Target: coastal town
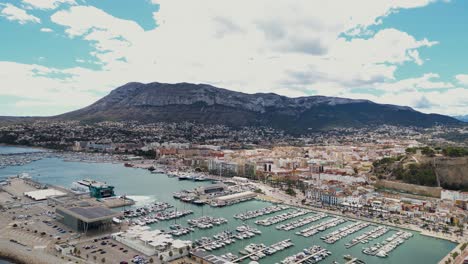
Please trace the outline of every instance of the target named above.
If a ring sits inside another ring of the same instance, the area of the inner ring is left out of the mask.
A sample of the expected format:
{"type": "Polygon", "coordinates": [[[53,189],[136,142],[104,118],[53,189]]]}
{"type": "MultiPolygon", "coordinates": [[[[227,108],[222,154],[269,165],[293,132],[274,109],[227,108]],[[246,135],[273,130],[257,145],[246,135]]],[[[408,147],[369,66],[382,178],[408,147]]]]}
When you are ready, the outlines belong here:
{"type": "MultiPolygon", "coordinates": [[[[414,234],[450,241],[454,246],[440,258],[439,263],[462,263],[468,256],[468,199],[466,174],[461,176],[461,181],[441,163],[436,166],[433,174],[418,174],[421,182],[409,182],[386,167],[390,160],[414,169],[428,160],[435,164],[441,160],[465,161],[464,144],[440,137],[442,128],[423,133],[407,128],[385,134],[385,128],[372,132],[360,131],[320,134],[291,142],[278,131],[263,129],[261,138],[248,137],[249,128],[234,134],[224,131],[226,137],[217,138],[220,134],[185,140],[182,131],[179,137],[162,137],[157,141],[150,137],[119,136],[123,128],[106,130],[106,137],[98,128],[69,130],[65,136],[59,128],[39,137],[29,129],[7,126],[2,128],[2,138],[14,139],[14,144],[28,143],[32,148],[16,153],[0,154],[0,168],[30,166],[42,160],[60,160],[66,163],[112,164],[126,170],[144,171],[156,180],[166,179],[193,187],[175,189],[169,196],[169,200],[140,203],[116,189],[111,182],[101,182],[89,172],[87,177],[65,185],[41,182],[40,177],[27,172],[2,178],[0,191],[2,246],[8,254],[1,254],[29,263],[96,263],[245,263],[249,262],[282,263],[313,263],[333,259],[333,263],[366,263],[366,256],[376,258],[392,258],[392,252],[404,247],[414,234]],[[296,246],[294,240],[273,239],[269,245],[261,239],[271,229],[281,232],[292,232],[292,236],[321,239],[323,244],[294,249],[290,256],[278,257],[280,252],[296,246]],[[227,215],[214,213],[225,208],[236,208],[260,200],[264,206],[227,215]],[[344,254],[338,258],[327,245],[339,246],[344,250],[362,245],[361,255],[344,254]],[[457,191],[451,188],[455,183],[463,187],[457,191]],[[35,261],[31,260],[30,251],[37,253],[35,261]],[[435,184],[425,179],[434,176],[435,184]],[[265,137],[272,142],[263,145],[265,137]],[[54,137],[63,137],[57,142],[54,137]]],[[[131,133],[150,134],[141,127],[135,126],[131,133]]],[[[38,123],[45,130],[58,125],[38,123]]],[[[465,133],[462,127],[456,133],[465,133]]]]}

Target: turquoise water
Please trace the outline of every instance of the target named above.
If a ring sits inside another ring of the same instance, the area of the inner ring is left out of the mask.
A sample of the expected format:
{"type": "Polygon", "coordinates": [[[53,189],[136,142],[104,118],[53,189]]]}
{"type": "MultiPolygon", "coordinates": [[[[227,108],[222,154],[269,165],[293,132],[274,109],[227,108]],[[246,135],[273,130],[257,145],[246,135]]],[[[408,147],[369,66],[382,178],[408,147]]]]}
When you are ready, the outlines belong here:
{"type": "MultiPolygon", "coordinates": [[[[195,232],[181,237],[181,239],[195,239],[204,236],[210,236],[225,230],[233,230],[237,226],[241,225],[242,221],[233,218],[234,214],[267,206],[271,204],[256,200],[221,208],[214,208],[207,206],[202,207],[180,202],[172,198],[172,193],[184,189],[190,189],[207,183],[184,181],[180,181],[176,178],[170,178],[164,175],[152,174],[146,170],[125,167],[121,164],[66,162],[59,159],[44,159],[19,167],[8,167],[0,170],[0,178],[28,171],[33,178],[42,182],[69,187],[73,181],[85,178],[91,178],[109,183],[115,186],[117,194],[124,194],[135,197],[140,202],[153,200],[166,201],[180,209],[191,209],[196,213],[177,220],[177,223],[187,225],[186,220],[203,215],[221,216],[228,219],[229,223],[212,229],[195,232]]],[[[290,255],[294,254],[314,244],[323,246],[332,252],[332,256],[319,263],[330,263],[334,260],[344,264],[343,255],[349,254],[363,260],[367,263],[412,263],[419,264],[436,263],[455,247],[455,244],[444,240],[423,236],[417,233],[403,244],[390,253],[388,258],[383,259],[361,253],[362,248],[369,244],[359,244],[350,249],[345,249],[344,244],[360,234],[373,228],[368,227],[331,245],[322,242],[320,237],[350,223],[348,222],[308,238],[295,235],[295,232],[328,219],[326,218],[291,231],[280,231],[275,229],[275,225],[265,227],[254,224],[255,220],[268,217],[264,216],[244,222],[261,230],[262,235],[246,240],[241,240],[213,253],[219,255],[229,251],[237,255],[239,250],[250,243],[263,243],[268,245],[290,237],[295,242],[295,246],[269,257],[262,259],[259,263],[275,263],[290,255]]],[[[176,221],[172,220],[155,224],[151,228],[165,229],[176,221]]],[[[370,243],[374,244],[383,240],[397,231],[392,231],[370,243]]],[[[283,213],[279,212],[268,216],[283,213]]],[[[292,219],[287,222],[296,220],[292,219]]]]}
{"type": "Polygon", "coordinates": [[[0,154],[4,154],[21,153],[40,152],[45,151],[37,148],[20,147],[12,146],[0,145],[0,154]]]}

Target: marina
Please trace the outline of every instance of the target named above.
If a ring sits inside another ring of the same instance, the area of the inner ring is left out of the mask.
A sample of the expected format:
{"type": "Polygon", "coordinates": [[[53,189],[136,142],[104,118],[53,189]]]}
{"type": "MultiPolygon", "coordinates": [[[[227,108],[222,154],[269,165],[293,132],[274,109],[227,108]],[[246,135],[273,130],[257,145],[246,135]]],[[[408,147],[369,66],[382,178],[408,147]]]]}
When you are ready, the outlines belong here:
{"type": "Polygon", "coordinates": [[[210,238],[206,237],[203,237],[194,241],[197,246],[197,249],[202,248],[208,251],[216,250],[236,242],[237,241],[251,238],[261,234],[260,230],[244,225],[236,228],[235,232],[233,231],[223,231],[217,234],[210,238]]]}
{"type": "Polygon", "coordinates": [[[174,224],[170,226],[170,231],[166,232],[173,236],[177,237],[185,235],[190,233],[194,231],[194,229],[190,227],[184,227],[178,224],[174,224]]]}
{"type": "Polygon", "coordinates": [[[278,215],[264,219],[255,221],[256,224],[265,226],[269,226],[275,224],[294,218],[307,214],[311,211],[308,210],[300,209],[296,209],[298,210],[295,210],[278,215]]]}
{"type": "Polygon", "coordinates": [[[156,213],[154,216],[157,220],[164,221],[180,218],[190,214],[194,214],[192,210],[180,210],[182,211],[174,210],[170,210],[168,211],[164,211],[156,213]]]}
{"type": "Polygon", "coordinates": [[[304,237],[309,237],[323,231],[336,226],[345,222],[346,222],[346,220],[342,218],[334,218],[324,222],[320,223],[307,228],[302,230],[298,232],[296,232],[296,234],[304,237]]]}
{"type": "Polygon", "coordinates": [[[165,210],[173,207],[173,206],[166,202],[155,202],[141,207],[139,207],[123,210],[123,213],[124,217],[129,218],[134,218],[149,215],[149,214],[165,210]]]}
{"type": "Polygon", "coordinates": [[[356,232],[369,226],[371,224],[364,222],[357,222],[341,228],[337,230],[322,237],[320,238],[325,242],[329,244],[332,244],[339,240],[352,234],[356,232]]]}
{"type": "Polygon", "coordinates": [[[394,234],[380,243],[374,244],[373,246],[366,248],[363,249],[363,253],[370,255],[379,257],[384,258],[388,257],[388,254],[399,246],[401,245],[407,240],[413,236],[413,234],[409,232],[403,231],[398,231],[398,232],[394,234]]]}
{"type": "Polygon", "coordinates": [[[286,205],[273,205],[275,206],[271,206],[256,210],[248,211],[244,213],[240,213],[233,216],[234,218],[242,220],[247,220],[251,219],[265,215],[271,214],[284,210],[289,209],[290,207],[286,205]]]}
{"type": "Polygon", "coordinates": [[[295,245],[291,240],[292,239],[287,239],[282,241],[275,243],[269,246],[265,246],[263,243],[259,244],[250,244],[240,251],[243,256],[239,258],[231,261],[235,263],[240,262],[248,258],[253,261],[258,261],[258,260],[272,255],[276,253],[287,249],[295,245]]]}
{"type": "Polygon", "coordinates": [[[326,258],[331,255],[331,252],[320,246],[316,245],[312,246],[312,247],[304,249],[303,251],[296,254],[292,256],[285,258],[282,262],[281,260],[281,264],[297,264],[302,263],[311,264],[316,263],[326,258]]]}
{"type": "Polygon", "coordinates": [[[213,226],[218,226],[224,224],[225,224],[229,221],[227,219],[220,217],[219,218],[208,216],[203,216],[201,217],[187,220],[188,224],[191,226],[201,229],[207,229],[215,227],[213,226]]]}
{"type": "Polygon", "coordinates": [[[380,237],[390,231],[390,228],[383,226],[379,226],[355,238],[345,245],[346,249],[354,246],[360,243],[364,244],[367,243],[372,240],[380,237]]]}
{"type": "Polygon", "coordinates": [[[319,213],[315,215],[302,218],[286,224],[277,225],[276,228],[276,229],[280,230],[289,231],[303,226],[313,222],[317,221],[326,217],[327,217],[327,215],[323,213],[319,213]]]}
{"type": "MultiPolygon", "coordinates": [[[[99,181],[111,183],[117,191],[117,195],[126,195],[136,200],[136,206],[126,207],[126,210],[135,209],[154,202],[166,202],[174,206],[167,209],[182,208],[194,211],[191,215],[185,216],[176,221],[182,226],[187,227],[185,220],[190,217],[197,218],[208,215],[215,218],[225,217],[229,222],[212,228],[203,229],[191,227],[195,230],[179,237],[184,240],[199,239],[203,237],[211,237],[226,230],[234,230],[241,225],[255,226],[262,234],[227,245],[213,252],[220,256],[225,255],[231,252],[242,257],[238,252],[246,247],[245,242],[269,245],[276,243],[279,237],[289,237],[296,247],[291,247],[259,260],[260,263],[279,263],[287,257],[297,253],[299,249],[310,247],[310,238],[293,235],[295,231],[288,231],[278,230],[273,226],[255,225],[255,218],[243,220],[232,217],[236,215],[276,205],[267,202],[256,200],[256,199],[226,207],[204,207],[182,202],[172,197],[172,193],[185,189],[190,190],[200,186],[207,186],[211,183],[207,181],[202,182],[185,180],[181,181],[174,177],[169,177],[163,174],[153,174],[145,169],[126,168],[122,164],[104,163],[95,162],[89,163],[73,161],[66,161],[56,158],[46,158],[21,166],[8,167],[0,170],[0,178],[27,172],[33,179],[45,183],[49,183],[66,187],[70,187],[72,182],[90,177],[99,181]],[[136,181],[144,184],[135,184],[136,181]]],[[[398,247],[389,254],[386,260],[392,263],[413,263],[418,264],[435,263],[434,259],[440,259],[454,248],[454,244],[447,241],[424,236],[414,232],[414,236],[406,241],[404,246],[398,247]]],[[[326,262],[331,263],[335,261],[343,263],[343,255],[350,254],[366,263],[379,263],[380,258],[362,252],[360,246],[356,246],[346,249],[344,243],[326,244],[323,240],[315,239],[314,243],[334,253],[326,258],[326,262]]],[[[161,221],[148,225],[151,229],[170,230],[170,226],[174,225],[174,220],[170,221],[161,221]]],[[[325,218],[314,224],[315,228],[332,219],[338,219],[342,223],[347,222],[346,218],[334,217],[329,219],[325,218]]],[[[375,243],[379,243],[387,237],[382,236],[375,239],[375,243]]],[[[248,257],[243,259],[242,263],[247,263],[252,260],[248,257]]],[[[338,224],[328,229],[338,228],[338,224]]],[[[277,212],[270,215],[282,214],[277,212]]],[[[355,239],[352,234],[350,240],[355,239]]]]}

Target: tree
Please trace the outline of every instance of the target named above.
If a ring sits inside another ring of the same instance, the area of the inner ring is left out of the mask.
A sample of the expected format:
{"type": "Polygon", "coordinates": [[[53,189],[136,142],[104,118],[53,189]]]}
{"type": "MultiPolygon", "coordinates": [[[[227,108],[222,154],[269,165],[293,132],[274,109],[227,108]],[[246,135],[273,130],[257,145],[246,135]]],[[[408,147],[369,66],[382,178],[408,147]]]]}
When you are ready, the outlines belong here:
{"type": "Polygon", "coordinates": [[[433,157],[435,155],[435,151],[431,148],[426,146],[427,147],[424,147],[421,149],[421,153],[426,156],[433,157]]]}
{"type": "Polygon", "coordinates": [[[169,256],[172,257],[173,256],[173,252],[171,251],[169,251],[169,256]]]}
{"type": "Polygon", "coordinates": [[[179,250],[179,255],[182,255],[183,251],[183,249],[181,247],[179,250]]]}
{"type": "Polygon", "coordinates": [[[153,258],[150,258],[149,261],[150,263],[154,263],[154,262],[153,258]]]}
{"type": "Polygon", "coordinates": [[[159,258],[161,262],[163,259],[163,255],[160,255],[159,258]]]}
{"type": "Polygon", "coordinates": [[[105,257],[104,256],[101,260],[102,263],[105,263],[106,261],[105,257]]]}
{"type": "Polygon", "coordinates": [[[296,196],[296,192],[290,187],[284,192],[287,194],[291,196],[296,196]]]}
{"type": "Polygon", "coordinates": [[[416,151],[417,149],[413,147],[409,147],[411,148],[407,148],[405,151],[406,153],[411,154],[416,154],[416,151]]]}

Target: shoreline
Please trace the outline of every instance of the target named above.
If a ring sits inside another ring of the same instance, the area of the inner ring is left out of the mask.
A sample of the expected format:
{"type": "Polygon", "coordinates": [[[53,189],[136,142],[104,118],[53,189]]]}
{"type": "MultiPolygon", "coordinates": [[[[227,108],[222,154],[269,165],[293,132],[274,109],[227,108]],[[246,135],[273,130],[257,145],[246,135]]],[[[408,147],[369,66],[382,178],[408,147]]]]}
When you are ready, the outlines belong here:
{"type": "Polygon", "coordinates": [[[300,205],[292,203],[283,202],[275,200],[273,197],[269,197],[270,199],[255,198],[258,200],[274,203],[278,203],[287,205],[297,207],[314,211],[319,212],[327,213],[328,214],[346,218],[360,221],[369,222],[374,224],[383,225],[394,228],[406,230],[416,232],[421,235],[443,240],[449,241],[456,244],[463,243],[463,241],[458,241],[452,238],[441,236],[436,234],[432,234],[416,228],[409,226],[402,226],[392,223],[379,222],[374,220],[355,217],[339,213],[325,209],[308,206],[300,205]]]}
{"type": "Polygon", "coordinates": [[[4,143],[0,143],[0,147],[8,147],[25,148],[29,148],[33,149],[42,150],[45,152],[50,152],[55,150],[51,149],[50,149],[42,147],[34,146],[20,145],[8,144],[4,143]]]}
{"type": "MultiPolygon", "coordinates": [[[[401,225],[393,223],[384,222],[380,222],[376,220],[367,218],[363,218],[351,215],[344,214],[339,211],[335,211],[301,204],[301,200],[300,197],[292,197],[294,196],[286,197],[280,196],[276,197],[271,193],[258,196],[256,199],[273,203],[279,203],[289,205],[294,207],[307,209],[319,212],[324,212],[328,214],[355,220],[367,222],[375,224],[388,226],[394,228],[412,231],[412,232],[416,232],[421,235],[451,242],[457,245],[445,256],[450,256],[451,253],[458,248],[461,243],[463,243],[463,237],[455,238],[457,237],[447,237],[442,234],[432,233],[410,225],[401,225]]],[[[37,252],[25,251],[28,250],[23,248],[9,249],[2,246],[2,242],[0,239],[0,259],[4,259],[15,264],[31,263],[34,264],[51,263],[49,262],[41,262],[39,258],[40,253],[44,254],[45,252],[37,252]],[[33,254],[37,253],[38,257],[33,260],[27,258],[29,252],[29,257],[33,254]]],[[[258,185],[270,191],[271,187],[260,182],[251,182],[258,186],[258,185]]],[[[219,179],[228,180],[230,178],[221,177],[214,175],[208,175],[209,178],[219,180],[219,179]]],[[[97,161],[93,162],[85,160],[77,160],[73,162],[94,163],[101,163],[106,161],[97,161]]],[[[146,170],[146,168],[135,166],[133,168],[146,170]]],[[[110,163],[121,164],[124,162],[122,161],[118,161],[110,163]]],[[[155,159],[150,161],[157,163],[155,159]]],[[[167,177],[167,171],[163,174],[167,177]]],[[[90,154],[85,152],[85,155],[90,154]]]]}

